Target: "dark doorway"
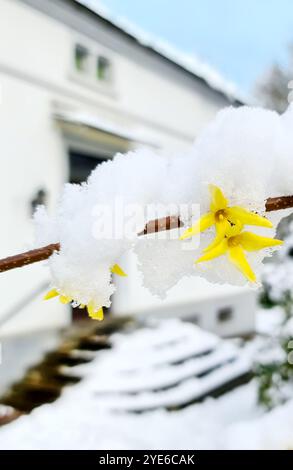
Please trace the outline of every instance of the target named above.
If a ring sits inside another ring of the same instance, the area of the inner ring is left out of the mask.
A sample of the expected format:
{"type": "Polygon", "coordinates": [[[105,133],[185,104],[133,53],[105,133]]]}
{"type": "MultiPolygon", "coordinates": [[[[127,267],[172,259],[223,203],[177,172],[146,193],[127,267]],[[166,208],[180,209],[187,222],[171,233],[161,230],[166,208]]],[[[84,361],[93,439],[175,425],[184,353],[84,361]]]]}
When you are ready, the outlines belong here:
{"type": "Polygon", "coordinates": [[[69,180],[70,183],[76,183],[78,184],[83,182],[87,179],[91,172],[95,169],[97,165],[109,159],[109,157],[102,155],[92,155],[87,153],[83,153],[79,151],[69,151],[69,163],[70,167],[69,180]]]}

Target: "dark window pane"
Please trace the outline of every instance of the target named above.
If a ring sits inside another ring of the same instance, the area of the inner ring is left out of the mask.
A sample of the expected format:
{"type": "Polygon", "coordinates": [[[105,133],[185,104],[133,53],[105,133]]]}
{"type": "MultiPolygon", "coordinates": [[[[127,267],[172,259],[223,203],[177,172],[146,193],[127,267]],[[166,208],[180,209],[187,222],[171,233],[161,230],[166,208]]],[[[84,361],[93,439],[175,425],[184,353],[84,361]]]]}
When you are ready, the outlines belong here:
{"type": "Polygon", "coordinates": [[[106,81],[110,80],[111,70],[111,66],[110,62],[106,57],[100,56],[97,59],[97,77],[99,80],[106,81]]]}
{"type": "Polygon", "coordinates": [[[225,307],[220,309],[219,309],[217,314],[218,322],[225,322],[230,321],[233,317],[233,308],[231,307],[225,307]]]}
{"type": "Polygon", "coordinates": [[[87,48],[79,44],[78,43],[75,47],[75,66],[78,71],[84,71],[87,69],[88,61],[89,54],[87,48]]]}

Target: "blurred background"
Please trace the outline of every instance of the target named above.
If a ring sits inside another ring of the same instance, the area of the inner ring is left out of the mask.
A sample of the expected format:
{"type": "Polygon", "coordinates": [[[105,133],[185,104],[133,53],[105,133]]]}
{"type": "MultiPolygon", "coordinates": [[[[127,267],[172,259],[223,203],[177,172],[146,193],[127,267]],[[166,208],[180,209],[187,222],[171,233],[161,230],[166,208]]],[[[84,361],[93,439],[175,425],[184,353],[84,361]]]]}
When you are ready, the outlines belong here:
{"type": "MultiPolygon", "coordinates": [[[[118,152],[126,152],[143,146],[162,153],[182,154],[189,149],[200,132],[219,110],[227,106],[254,104],[283,112],[288,106],[288,85],[292,78],[293,5],[289,0],[271,1],[152,0],[136,2],[132,0],[0,0],[0,131],[2,174],[0,258],[30,249],[33,243],[32,213],[42,203],[53,213],[64,182],[82,183],[99,163],[111,158],[118,152]]],[[[104,330],[84,321],[80,312],[54,301],[41,301],[50,281],[45,262],[1,274],[0,336],[2,347],[2,363],[0,367],[0,403],[12,409],[3,408],[3,422],[9,420],[8,415],[16,416],[50,400],[39,396],[56,398],[61,388],[56,385],[61,355],[68,363],[69,351],[84,349],[78,341],[94,342],[97,334],[105,336],[123,327],[126,317],[131,323],[131,331],[144,327],[146,318],[166,320],[166,331],[183,331],[173,340],[181,342],[187,332],[185,323],[190,324],[190,342],[195,345],[202,334],[212,333],[212,338],[229,338],[219,340],[235,349],[227,355],[212,357],[206,370],[210,371],[237,359],[240,365],[223,380],[223,376],[202,390],[199,382],[194,384],[186,403],[223,393],[251,379],[253,352],[245,353],[245,367],[240,352],[230,338],[255,339],[260,317],[257,294],[245,288],[212,285],[201,279],[184,279],[172,289],[164,302],[154,298],[144,289],[136,269],[134,255],[128,255],[122,263],[129,278],[115,281],[117,288],[104,330]],[[42,368],[25,378],[24,385],[14,385],[50,351],[59,357],[52,370],[46,361],[44,384],[42,368]],[[75,339],[63,339],[72,333],[75,339]]],[[[180,345],[177,363],[209,353],[215,349],[206,347],[195,352],[192,348],[180,357],[180,345]]],[[[97,351],[110,348],[108,338],[87,348],[97,351]]],[[[169,337],[162,325],[159,335],[169,337]]],[[[137,354],[134,342],[131,358],[137,354]]],[[[165,407],[164,397],[157,407],[165,407]]],[[[194,377],[193,371],[186,378],[194,377]]]]}

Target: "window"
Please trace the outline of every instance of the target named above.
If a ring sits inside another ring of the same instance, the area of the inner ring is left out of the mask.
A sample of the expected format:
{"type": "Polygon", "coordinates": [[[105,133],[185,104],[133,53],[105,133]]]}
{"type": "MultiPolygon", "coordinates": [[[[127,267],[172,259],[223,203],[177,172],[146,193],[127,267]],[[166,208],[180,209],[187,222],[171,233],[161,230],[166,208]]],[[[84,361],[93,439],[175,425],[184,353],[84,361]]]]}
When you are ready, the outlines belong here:
{"type": "Polygon", "coordinates": [[[87,71],[88,70],[89,56],[89,52],[87,48],[80,44],[75,45],[75,66],[78,71],[83,72],[87,71]]]}
{"type": "Polygon", "coordinates": [[[111,54],[108,58],[108,52],[103,50],[99,45],[91,44],[89,41],[77,38],[77,40],[73,43],[71,75],[72,79],[77,81],[81,84],[93,87],[100,91],[104,90],[108,93],[113,93],[113,64],[111,54]]]}
{"type": "Polygon", "coordinates": [[[111,64],[109,60],[106,57],[102,56],[98,56],[97,61],[97,68],[96,72],[98,80],[105,81],[109,81],[111,78],[111,64]]]}
{"type": "Polygon", "coordinates": [[[220,309],[219,309],[217,313],[217,318],[219,323],[223,323],[229,321],[233,318],[233,308],[231,307],[224,307],[220,309]]]}

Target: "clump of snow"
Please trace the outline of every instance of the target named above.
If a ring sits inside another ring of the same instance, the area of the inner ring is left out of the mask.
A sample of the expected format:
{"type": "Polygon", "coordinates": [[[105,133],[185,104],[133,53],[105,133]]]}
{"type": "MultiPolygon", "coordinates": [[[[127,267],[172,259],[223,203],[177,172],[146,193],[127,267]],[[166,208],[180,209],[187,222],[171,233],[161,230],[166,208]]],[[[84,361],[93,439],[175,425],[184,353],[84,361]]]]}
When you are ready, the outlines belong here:
{"type": "MultiPolygon", "coordinates": [[[[119,261],[120,256],[135,245],[145,284],[152,292],[161,296],[184,275],[198,274],[213,282],[229,283],[239,285],[247,283],[244,278],[224,257],[194,267],[193,261],[214,236],[214,230],[210,229],[195,240],[193,249],[189,241],[180,243],[176,240],[155,240],[136,236],[155,213],[153,206],[160,205],[160,217],[177,212],[186,224],[199,216],[193,204],[199,205],[201,214],[209,209],[208,183],[213,183],[221,188],[231,205],[238,205],[263,214],[266,198],[291,194],[293,186],[293,141],[291,129],[293,120],[293,111],[291,107],[283,117],[274,112],[257,108],[244,107],[236,109],[230,108],[220,112],[195,143],[190,152],[176,157],[163,156],[146,149],[129,152],[125,155],[119,154],[112,160],[99,165],[92,173],[87,182],[81,185],[67,184],[64,189],[56,216],[50,221],[43,210],[36,212],[37,245],[58,241],[62,244],[60,253],[55,253],[49,261],[53,287],[81,304],[93,302],[96,308],[110,305],[110,298],[115,288],[111,280],[111,267],[119,261]]],[[[269,249],[248,256],[254,270],[258,274],[264,257],[271,253],[269,249]]],[[[274,236],[274,230],[253,227],[253,232],[267,236],[274,236]]],[[[276,224],[282,215],[282,210],[273,215],[266,214],[276,224]]]]}
{"type": "Polygon", "coordinates": [[[138,262],[138,266],[143,276],[143,283],[149,290],[152,294],[157,296],[162,299],[166,298],[167,291],[177,284],[183,276],[189,276],[195,273],[194,261],[199,255],[199,249],[182,250],[182,241],[176,240],[159,240],[146,238],[138,240],[135,246],[135,251],[137,255],[138,262]]]}
{"type": "Polygon", "coordinates": [[[119,221],[119,214],[115,208],[118,200],[118,210],[122,212],[132,204],[137,204],[141,208],[156,201],[160,192],[160,179],[165,177],[167,162],[167,158],[159,157],[146,149],[139,152],[131,152],[126,156],[118,154],[113,161],[101,164],[90,176],[88,182],[82,185],[69,184],[65,185],[56,216],[50,225],[43,209],[38,211],[35,216],[37,232],[37,244],[45,244],[59,241],[61,245],[61,250],[50,258],[49,263],[52,276],[52,284],[59,291],[72,298],[79,304],[87,304],[93,301],[96,308],[110,305],[110,298],[115,288],[111,281],[111,267],[118,262],[121,255],[129,249],[138,231],[142,230],[147,220],[145,216],[136,218],[131,233],[124,234],[123,224],[125,220],[119,221]],[[156,168],[156,174],[151,171],[152,167],[156,168]],[[105,236],[100,232],[105,228],[105,236]]]}
{"type": "MultiPolygon", "coordinates": [[[[265,210],[265,202],[267,198],[291,194],[293,186],[293,159],[288,156],[293,154],[293,144],[292,133],[289,128],[293,121],[293,108],[289,108],[288,112],[281,117],[275,112],[257,108],[244,107],[236,109],[230,107],[220,112],[215,120],[211,123],[194,144],[191,154],[177,159],[176,164],[169,174],[177,175],[181,168],[177,183],[172,185],[170,192],[174,200],[177,190],[180,195],[179,202],[198,203],[202,214],[208,211],[210,201],[207,184],[212,183],[221,188],[231,205],[238,205],[263,214],[265,210]]],[[[199,255],[200,250],[209,244],[214,235],[213,230],[209,230],[200,236],[200,246],[194,245],[194,251],[177,250],[176,241],[160,242],[140,241],[136,249],[145,284],[154,293],[163,298],[167,287],[172,287],[182,276],[190,273],[200,275],[212,282],[229,283],[235,285],[244,285],[246,281],[233,265],[229,264],[224,256],[207,263],[194,266],[193,262],[199,255]],[[160,277],[160,266],[164,275],[160,277]]],[[[262,260],[273,252],[270,248],[259,252],[247,253],[247,259],[258,277],[262,268],[262,260]]],[[[247,227],[261,236],[274,237],[276,230],[257,227],[247,227]]],[[[282,215],[282,210],[277,213],[267,213],[266,215],[276,226],[282,215]]]]}
{"type": "Polygon", "coordinates": [[[206,209],[207,195],[207,183],[213,183],[221,188],[230,200],[232,205],[236,204],[254,210],[264,210],[264,204],[267,197],[282,196],[292,192],[293,175],[288,172],[288,164],[293,168],[293,159],[287,159],[286,168],[281,164],[285,143],[285,135],[287,146],[293,140],[287,127],[289,116],[292,127],[293,117],[288,110],[288,119],[281,117],[275,112],[258,108],[242,107],[237,109],[228,108],[219,112],[216,118],[207,128],[195,144],[194,151],[197,162],[198,186],[201,192],[201,207],[206,209]],[[282,181],[286,179],[286,184],[282,181]]]}
{"type": "Polygon", "coordinates": [[[44,206],[38,206],[34,214],[35,234],[35,242],[36,246],[46,245],[53,243],[59,243],[59,236],[55,218],[50,218],[44,206]]]}

